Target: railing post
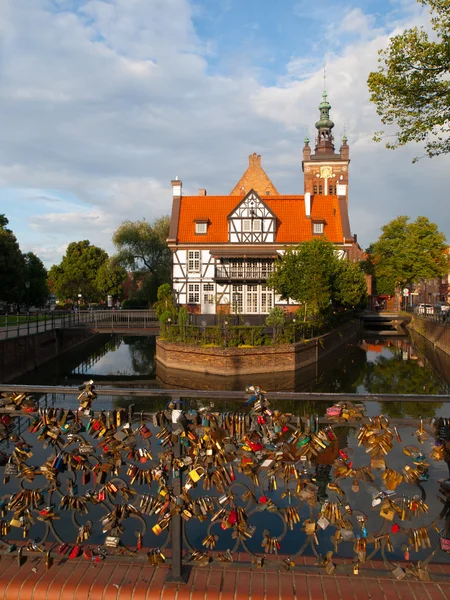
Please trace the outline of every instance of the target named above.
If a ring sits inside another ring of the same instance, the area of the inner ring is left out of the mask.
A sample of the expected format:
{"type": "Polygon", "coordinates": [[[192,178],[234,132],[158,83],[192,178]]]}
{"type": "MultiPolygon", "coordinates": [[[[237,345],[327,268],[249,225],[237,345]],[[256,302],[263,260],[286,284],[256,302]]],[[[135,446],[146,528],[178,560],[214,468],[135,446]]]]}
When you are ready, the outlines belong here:
{"type": "Polygon", "coordinates": [[[48,313],[44,312],[44,331],[48,330],[47,329],[47,314],[48,313]]]}
{"type": "MultiPolygon", "coordinates": [[[[171,567],[166,578],[166,582],[181,583],[187,583],[191,569],[191,567],[182,564],[183,532],[183,520],[179,514],[174,514],[171,519],[172,556],[171,567]]],[[[182,490],[182,470],[177,466],[172,473],[173,477],[172,482],[173,493],[175,497],[179,497],[182,490]]],[[[173,447],[174,457],[177,459],[182,458],[183,451],[179,436],[173,447]]],[[[173,399],[177,410],[181,410],[181,398],[173,399]]]]}
{"type": "Polygon", "coordinates": [[[5,336],[6,340],[8,337],[8,313],[6,313],[5,316],[6,335],[5,336]]]}
{"type": "Polygon", "coordinates": [[[30,333],[30,314],[28,310],[27,315],[27,335],[31,334],[30,333]]]}
{"type": "Polygon", "coordinates": [[[20,334],[19,317],[19,312],[17,312],[17,336],[21,335],[20,334]]]}

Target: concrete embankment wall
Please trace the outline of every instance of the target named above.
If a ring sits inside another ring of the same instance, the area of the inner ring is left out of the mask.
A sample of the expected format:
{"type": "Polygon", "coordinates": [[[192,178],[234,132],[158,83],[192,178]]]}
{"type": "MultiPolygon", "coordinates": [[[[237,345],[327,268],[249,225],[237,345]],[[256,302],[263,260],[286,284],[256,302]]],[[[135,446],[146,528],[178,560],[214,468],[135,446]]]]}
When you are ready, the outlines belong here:
{"type": "Polygon", "coordinates": [[[0,340],[0,382],[5,383],[11,381],[53,359],[67,351],[73,349],[97,335],[86,329],[74,329],[53,330],[30,335],[0,340]]]}
{"type": "Polygon", "coordinates": [[[414,316],[411,322],[410,327],[416,332],[423,336],[437,348],[450,355],[450,325],[443,325],[415,316],[414,316]]]}
{"type": "Polygon", "coordinates": [[[357,334],[359,323],[353,322],[347,324],[339,329],[309,341],[277,346],[245,348],[203,348],[198,346],[172,342],[159,338],[156,342],[156,360],[166,368],[221,375],[254,374],[261,373],[294,371],[312,364],[347,342],[357,334]]]}

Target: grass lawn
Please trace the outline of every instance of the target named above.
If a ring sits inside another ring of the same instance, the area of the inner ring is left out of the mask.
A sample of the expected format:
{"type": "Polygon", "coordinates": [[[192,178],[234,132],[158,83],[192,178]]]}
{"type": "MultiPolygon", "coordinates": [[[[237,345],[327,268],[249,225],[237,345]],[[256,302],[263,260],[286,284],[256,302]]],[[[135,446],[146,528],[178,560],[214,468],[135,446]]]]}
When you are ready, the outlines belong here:
{"type": "MultiPolygon", "coordinates": [[[[10,326],[17,325],[17,322],[21,323],[27,323],[27,315],[19,315],[19,316],[12,314],[13,315],[8,315],[6,320],[5,314],[0,316],[0,327],[6,325],[6,322],[10,326]]],[[[45,316],[41,315],[37,316],[30,315],[29,320],[30,323],[38,321],[44,321],[45,316]]],[[[51,317],[47,316],[47,321],[50,321],[51,317]]]]}

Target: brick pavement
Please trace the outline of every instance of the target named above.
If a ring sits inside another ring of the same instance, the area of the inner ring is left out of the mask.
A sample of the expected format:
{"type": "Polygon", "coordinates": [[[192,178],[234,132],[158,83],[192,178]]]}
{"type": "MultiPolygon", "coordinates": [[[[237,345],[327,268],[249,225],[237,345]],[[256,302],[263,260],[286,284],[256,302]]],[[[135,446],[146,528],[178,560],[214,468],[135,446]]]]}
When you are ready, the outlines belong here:
{"type": "Polygon", "coordinates": [[[274,599],[289,600],[361,600],[445,600],[450,597],[450,564],[430,564],[431,582],[421,582],[409,577],[402,581],[395,581],[381,563],[371,562],[361,566],[360,575],[354,575],[344,560],[338,562],[336,572],[330,576],[313,564],[315,559],[308,557],[298,559],[296,568],[291,572],[287,572],[272,561],[268,561],[265,568],[259,569],[249,563],[212,563],[207,567],[193,567],[186,585],[164,583],[169,567],[165,565],[154,567],[142,562],[137,563],[122,559],[107,560],[101,563],[92,563],[79,559],[73,560],[59,559],[46,571],[43,555],[28,555],[19,568],[17,558],[2,554],[0,562],[0,599],[5,600],[270,600],[274,599]]]}

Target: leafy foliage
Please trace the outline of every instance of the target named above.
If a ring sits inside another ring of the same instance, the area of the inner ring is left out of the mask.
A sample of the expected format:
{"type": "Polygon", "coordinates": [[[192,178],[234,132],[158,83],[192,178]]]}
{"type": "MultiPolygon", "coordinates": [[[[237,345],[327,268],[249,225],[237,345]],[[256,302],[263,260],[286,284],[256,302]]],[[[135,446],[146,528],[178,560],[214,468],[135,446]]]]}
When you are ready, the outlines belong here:
{"type": "Polygon", "coordinates": [[[359,263],[353,263],[346,260],[338,260],[333,283],[333,300],[340,304],[341,306],[350,307],[356,306],[361,303],[366,296],[367,288],[365,277],[359,263]]]}
{"type": "Polygon", "coordinates": [[[399,216],[386,225],[382,227],[382,234],[379,239],[372,247],[372,258],[375,273],[377,292],[384,294],[393,294],[396,288],[417,282],[423,278],[432,278],[444,276],[448,269],[448,258],[445,252],[447,245],[445,237],[438,229],[437,225],[431,222],[425,217],[418,217],[415,221],[410,223],[408,216],[399,216]]]}
{"type": "Polygon", "coordinates": [[[365,278],[359,264],[354,265],[338,258],[333,244],[322,238],[317,238],[294,247],[288,248],[283,256],[277,259],[274,273],[270,276],[268,283],[284,299],[291,299],[303,305],[300,311],[304,316],[312,317],[319,321],[325,316],[332,302],[345,306],[355,306],[363,300],[366,292],[365,278]]]}
{"type": "Polygon", "coordinates": [[[18,303],[22,300],[24,293],[25,271],[25,261],[16,238],[12,231],[7,228],[8,220],[4,215],[0,215],[0,300],[9,303],[18,303]]]}
{"type": "Polygon", "coordinates": [[[177,316],[177,310],[173,302],[172,292],[171,288],[169,284],[164,284],[158,287],[157,296],[158,300],[154,305],[156,315],[158,319],[162,322],[166,322],[168,318],[175,320],[177,316]],[[161,321],[163,315],[165,315],[165,319],[161,321]]]}
{"type": "Polygon", "coordinates": [[[113,242],[118,251],[114,258],[115,262],[134,272],[151,272],[159,283],[169,282],[170,276],[170,266],[171,254],[166,242],[169,232],[170,219],[167,215],[154,221],[153,225],[144,220],[134,222],[124,221],[113,235],[113,242]]]}
{"type": "Polygon", "coordinates": [[[65,255],[59,265],[54,265],[49,272],[49,278],[52,280],[56,295],[61,298],[70,298],[75,301],[81,293],[83,302],[95,301],[101,298],[101,293],[97,286],[97,278],[98,272],[104,263],[108,261],[108,254],[102,249],[96,246],[90,244],[88,240],[77,242],[72,242],[68,247],[65,255]]]}
{"type": "Polygon", "coordinates": [[[24,254],[25,266],[24,276],[25,280],[25,292],[23,300],[29,305],[33,305],[40,307],[46,304],[49,296],[49,290],[47,282],[47,271],[38,256],[31,252],[24,254]],[[28,289],[26,286],[28,282],[28,289]]]}
{"type": "Polygon", "coordinates": [[[109,294],[115,298],[120,298],[123,294],[123,286],[127,278],[127,273],[124,268],[110,260],[106,260],[99,268],[95,282],[97,288],[101,294],[101,296],[104,300],[109,294]]]}
{"type": "MultiPolygon", "coordinates": [[[[396,125],[395,140],[386,144],[387,148],[394,149],[412,142],[423,143],[426,154],[429,158],[450,152],[450,81],[448,76],[450,68],[450,4],[448,0],[417,0],[421,4],[430,6],[431,22],[434,33],[430,35],[422,28],[409,29],[391,38],[388,48],[379,51],[379,66],[377,72],[371,72],[368,78],[368,84],[371,98],[384,125],[396,125]]],[[[381,141],[385,132],[380,132],[375,135],[376,141],[381,141]]]]}

